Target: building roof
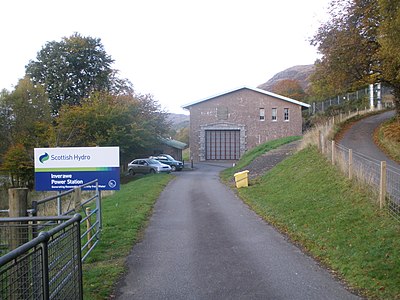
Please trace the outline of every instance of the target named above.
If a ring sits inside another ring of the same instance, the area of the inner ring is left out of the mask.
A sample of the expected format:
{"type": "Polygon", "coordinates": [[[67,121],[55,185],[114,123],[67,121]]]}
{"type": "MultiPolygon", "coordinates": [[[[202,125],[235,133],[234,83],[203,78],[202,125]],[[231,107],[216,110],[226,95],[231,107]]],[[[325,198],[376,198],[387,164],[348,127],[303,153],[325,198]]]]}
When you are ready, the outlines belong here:
{"type": "Polygon", "coordinates": [[[171,147],[183,150],[185,147],[186,149],[187,144],[176,140],[164,138],[159,138],[160,142],[171,147]]]}
{"type": "Polygon", "coordinates": [[[182,108],[187,109],[192,106],[206,101],[211,100],[220,96],[234,92],[244,89],[252,90],[253,91],[266,95],[285,101],[295,104],[299,105],[305,108],[309,108],[310,106],[309,104],[292,99],[281,95],[266,91],[258,88],[254,88],[246,86],[245,86],[238,88],[234,89],[206,98],[187,104],[182,106],[182,108]]]}

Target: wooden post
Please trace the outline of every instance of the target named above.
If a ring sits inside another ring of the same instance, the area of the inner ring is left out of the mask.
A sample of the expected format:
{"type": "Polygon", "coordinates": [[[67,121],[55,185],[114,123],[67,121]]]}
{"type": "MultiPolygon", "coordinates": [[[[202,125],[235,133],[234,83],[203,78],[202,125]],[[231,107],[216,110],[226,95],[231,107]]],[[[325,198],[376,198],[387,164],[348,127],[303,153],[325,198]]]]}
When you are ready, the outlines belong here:
{"type": "Polygon", "coordinates": [[[74,191],[74,202],[75,212],[78,212],[79,208],[81,204],[81,189],[79,188],[75,188],[74,191]]]}
{"type": "MultiPolygon", "coordinates": [[[[27,259],[19,262],[17,270],[11,274],[9,279],[10,281],[12,293],[8,299],[23,299],[25,295],[29,290],[28,278],[29,262],[27,259]]],[[[8,190],[9,202],[9,217],[17,218],[27,216],[27,210],[28,206],[27,202],[28,188],[12,188],[8,190]]],[[[13,250],[26,243],[29,241],[29,230],[27,222],[10,222],[9,243],[9,251],[13,250]]]]}
{"type": "MultiPolygon", "coordinates": [[[[28,206],[27,202],[28,188],[12,188],[8,190],[9,200],[9,217],[27,217],[27,212],[28,206]]],[[[17,222],[12,224],[10,230],[10,245],[9,243],[10,250],[12,250],[27,242],[28,240],[28,228],[23,226],[16,226],[17,222]]]]}
{"type": "Polygon", "coordinates": [[[321,138],[322,134],[320,129],[318,132],[318,149],[320,152],[322,147],[321,146],[321,140],[322,136],[321,138]]]}
{"type": "Polygon", "coordinates": [[[331,144],[332,146],[331,153],[332,165],[336,164],[335,163],[335,142],[333,139],[331,144]]]}
{"type": "Polygon", "coordinates": [[[349,176],[349,180],[352,180],[353,174],[353,153],[352,149],[349,149],[349,168],[348,172],[349,176]]]}
{"type": "Polygon", "coordinates": [[[386,161],[381,161],[381,166],[380,183],[380,187],[379,200],[381,210],[385,205],[386,191],[386,161]]]}
{"type": "Polygon", "coordinates": [[[324,154],[325,154],[325,138],[323,134],[321,136],[321,153],[324,154]]]}
{"type": "MultiPolygon", "coordinates": [[[[91,213],[91,209],[88,207],[86,208],[86,212],[87,220],[86,218],[87,234],[87,238],[88,242],[92,237],[91,230],[91,216],[90,218],[91,213]]],[[[89,250],[92,246],[92,244],[90,241],[88,244],[88,248],[89,250]]]]}

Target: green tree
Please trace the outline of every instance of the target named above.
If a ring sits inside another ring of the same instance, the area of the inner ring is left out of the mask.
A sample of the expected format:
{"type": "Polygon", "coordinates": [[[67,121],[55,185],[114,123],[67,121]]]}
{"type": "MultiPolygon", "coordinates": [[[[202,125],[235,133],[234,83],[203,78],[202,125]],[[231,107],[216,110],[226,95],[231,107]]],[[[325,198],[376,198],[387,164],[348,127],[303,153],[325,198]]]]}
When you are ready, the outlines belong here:
{"type": "Polygon", "coordinates": [[[32,187],[33,179],[33,160],[26,149],[22,144],[17,144],[10,147],[3,157],[2,170],[6,172],[10,175],[11,183],[13,187],[32,187]]]}
{"type": "Polygon", "coordinates": [[[400,116],[400,37],[400,0],[379,0],[379,9],[382,19],[379,29],[378,40],[381,46],[378,55],[380,60],[381,76],[382,81],[392,87],[396,105],[397,115],[400,116]]]}
{"type": "Polygon", "coordinates": [[[83,37],[77,33],[69,37],[64,37],[61,42],[52,41],[47,43],[38,53],[35,61],[31,60],[26,67],[26,73],[32,80],[34,84],[40,84],[44,86],[51,102],[53,113],[57,114],[59,109],[63,104],[74,105],[80,104],[81,100],[88,97],[94,91],[106,91],[110,90],[113,84],[111,82],[115,72],[110,68],[113,61],[109,55],[105,51],[100,39],[89,37],[83,37]]]}
{"type": "Polygon", "coordinates": [[[10,140],[11,144],[21,144],[28,149],[32,149],[35,147],[46,146],[46,134],[52,122],[51,113],[51,108],[49,104],[48,98],[43,87],[41,86],[34,86],[28,77],[20,80],[14,90],[9,96],[8,103],[11,110],[8,121],[10,140]]]}
{"type": "Polygon", "coordinates": [[[93,93],[91,97],[82,101],[80,106],[72,106],[64,105],[60,110],[59,115],[56,120],[57,124],[54,130],[53,135],[52,146],[120,146],[121,160],[123,164],[127,163],[133,157],[145,153],[147,149],[157,143],[157,138],[165,135],[169,128],[167,123],[165,115],[160,109],[156,101],[150,95],[139,95],[135,96],[129,95],[117,96],[106,93],[93,93]]]}
{"type": "Polygon", "coordinates": [[[10,93],[5,89],[3,89],[0,93],[0,141],[1,139],[0,148],[0,156],[5,153],[5,152],[11,144],[11,137],[9,133],[11,128],[10,127],[10,123],[12,112],[11,106],[10,106],[9,102],[10,98],[9,97],[10,93]]]}
{"type": "Polygon", "coordinates": [[[189,127],[186,127],[179,129],[175,135],[174,134],[174,139],[180,141],[189,145],[189,127]]]}
{"type": "Polygon", "coordinates": [[[32,149],[35,147],[47,145],[47,133],[51,125],[51,110],[47,96],[42,86],[34,86],[28,77],[20,80],[12,93],[4,90],[0,94],[0,136],[1,140],[0,149],[0,158],[12,145],[21,144],[27,149],[32,149]]]}
{"type": "Polygon", "coordinates": [[[369,83],[373,83],[380,75],[379,65],[379,59],[376,54],[380,46],[377,39],[377,31],[381,18],[376,7],[376,1],[372,0],[350,0],[346,1],[336,0],[331,1],[330,20],[321,26],[316,34],[311,41],[312,45],[317,46],[319,51],[322,55],[321,59],[316,61],[316,70],[311,79],[313,96],[325,97],[334,95],[364,86],[369,83]]]}

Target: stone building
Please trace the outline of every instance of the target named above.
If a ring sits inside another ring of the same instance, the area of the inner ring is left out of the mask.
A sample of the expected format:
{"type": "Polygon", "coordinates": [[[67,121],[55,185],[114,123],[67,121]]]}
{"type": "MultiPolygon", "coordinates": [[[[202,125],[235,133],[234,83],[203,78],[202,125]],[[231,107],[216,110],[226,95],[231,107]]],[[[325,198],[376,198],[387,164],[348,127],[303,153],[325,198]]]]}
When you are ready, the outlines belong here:
{"type": "Polygon", "coordinates": [[[192,161],[223,160],[238,160],[245,151],[268,141],[288,136],[295,136],[302,135],[302,109],[310,105],[280,95],[256,88],[242,87],[182,106],[190,112],[190,152],[192,161]]]}

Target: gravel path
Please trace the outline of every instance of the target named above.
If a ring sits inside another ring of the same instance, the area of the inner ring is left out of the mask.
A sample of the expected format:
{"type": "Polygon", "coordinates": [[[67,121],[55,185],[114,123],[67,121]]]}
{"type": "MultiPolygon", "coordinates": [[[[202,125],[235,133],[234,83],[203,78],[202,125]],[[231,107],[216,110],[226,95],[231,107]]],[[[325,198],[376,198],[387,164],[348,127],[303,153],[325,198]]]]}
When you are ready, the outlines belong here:
{"type": "Polygon", "coordinates": [[[260,156],[251,162],[246,168],[246,170],[249,170],[249,179],[253,179],[260,176],[264,174],[286,158],[294,153],[301,141],[296,141],[284,145],[276,149],[270,151],[260,156]]]}

